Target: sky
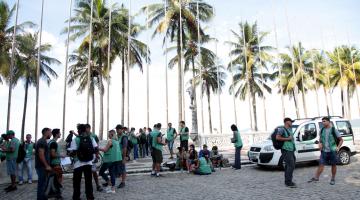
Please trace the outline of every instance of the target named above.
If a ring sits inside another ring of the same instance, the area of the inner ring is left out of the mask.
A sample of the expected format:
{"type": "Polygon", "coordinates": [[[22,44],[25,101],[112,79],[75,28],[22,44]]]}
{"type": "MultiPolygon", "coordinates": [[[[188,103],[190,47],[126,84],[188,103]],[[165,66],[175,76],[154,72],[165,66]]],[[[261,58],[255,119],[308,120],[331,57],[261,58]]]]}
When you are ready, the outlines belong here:
{"type": "MultiPolygon", "coordinates": [[[[274,28],[276,24],[280,52],[284,51],[286,46],[290,45],[289,34],[293,45],[301,41],[306,49],[317,48],[330,49],[339,44],[349,44],[359,46],[360,24],[358,10],[360,2],[356,0],[304,0],[300,1],[290,0],[207,0],[206,2],[215,7],[216,15],[211,22],[201,25],[206,27],[207,33],[218,38],[217,51],[220,63],[227,65],[229,61],[229,47],[223,43],[232,39],[230,30],[239,31],[238,23],[245,20],[252,23],[257,22],[261,31],[270,32],[263,45],[275,46],[275,39],[274,28]],[[288,16],[290,35],[287,30],[286,12],[288,16]]],[[[62,113],[64,82],[65,55],[66,51],[65,44],[66,35],[60,33],[66,25],[65,21],[68,17],[69,0],[45,0],[43,30],[43,43],[51,43],[53,48],[49,55],[60,60],[63,64],[51,66],[60,76],[52,81],[49,88],[43,81],[40,85],[39,132],[42,127],[62,128],[62,113]]],[[[162,35],[149,40],[149,35],[153,33],[154,27],[140,35],[139,39],[149,44],[152,62],[149,66],[150,82],[150,125],[159,122],[166,124],[165,87],[165,59],[162,46],[162,35]]],[[[146,126],[146,71],[142,72],[136,67],[130,71],[130,105],[124,104],[130,111],[130,127],[140,128],[146,126]]],[[[76,123],[86,123],[86,92],[78,94],[75,86],[67,89],[66,133],[76,128],[76,123]]],[[[117,59],[112,65],[110,93],[110,129],[120,123],[121,103],[121,62],[117,59]]],[[[19,82],[13,91],[10,129],[15,130],[17,136],[20,136],[24,97],[24,83],[19,82]]],[[[221,102],[223,133],[230,133],[230,125],[235,123],[233,100],[228,89],[231,82],[229,73],[221,97],[221,102]]],[[[268,130],[272,129],[282,122],[281,105],[280,95],[277,93],[278,89],[274,88],[272,94],[266,94],[266,111],[268,130]]],[[[29,20],[40,25],[41,0],[20,0],[19,15],[19,23],[29,20]]],[[[169,70],[169,120],[177,127],[178,122],[177,99],[177,70],[169,70]]],[[[249,102],[236,99],[237,123],[241,131],[250,129],[249,102]]],[[[30,88],[25,132],[34,135],[35,120],[35,88],[30,88]]],[[[0,132],[4,132],[6,128],[6,122],[8,90],[7,84],[2,84],[0,88],[0,132]]],[[[210,100],[213,128],[219,130],[220,119],[217,94],[211,96],[210,100]]],[[[317,111],[315,93],[310,91],[305,97],[309,116],[317,116],[317,111]]],[[[262,99],[257,98],[258,118],[258,126],[261,131],[265,131],[265,124],[262,99]]],[[[144,6],[151,3],[161,3],[161,0],[132,0],[132,13],[136,13],[144,6]]],[[[334,90],[332,97],[334,108],[334,115],[341,115],[340,99],[339,90],[334,90]]],[[[185,92],[185,121],[191,129],[190,97],[185,92]]],[[[286,115],[295,119],[295,110],[293,102],[289,97],[285,97],[286,115]]],[[[203,103],[204,123],[204,134],[209,134],[207,99],[204,95],[203,103]]],[[[320,107],[321,115],[326,115],[324,92],[319,90],[320,107]]],[[[96,122],[95,133],[98,133],[99,121],[99,96],[96,95],[96,122]]],[[[357,104],[355,96],[351,101],[353,118],[358,118],[357,104]]],[[[198,97],[198,112],[199,130],[201,131],[201,118],[200,98],[198,97]]],[[[145,23],[145,16],[140,14],[135,20],[139,23],[145,23]]],[[[79,43],[75,42],[70,44],[70,53],[74,50],[79,43]]],[[[124,3],[128,7],[129,1],[117,0],[111,0],[119,4],[124,3]]],[[[215,52],[215,43],[211,43],[206,46],[215,52]]],[[[106,104],[105,102],[104,125],[106,130],[106,104]]],[[[15,0],[6,0],[10,5],[14,5],[15,0]]],[[[186,74],[185,80],[189,80],[192,74],[186,74]]],[[[302,107],[299,107],[301,116],[304,116],[302,107]]],[[[169,53],[168,58],[174,57],[174,53],[169,53]]]]}

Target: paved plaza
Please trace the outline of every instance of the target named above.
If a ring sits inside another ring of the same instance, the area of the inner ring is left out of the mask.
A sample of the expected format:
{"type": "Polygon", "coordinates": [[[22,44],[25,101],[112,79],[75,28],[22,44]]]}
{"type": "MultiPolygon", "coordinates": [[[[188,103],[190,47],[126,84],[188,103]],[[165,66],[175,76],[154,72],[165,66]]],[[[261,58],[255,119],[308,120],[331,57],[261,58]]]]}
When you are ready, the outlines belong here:
{"type": "MultiPolygon", "coordinates": [[[[216,171],[214,174],[207,176],[196,176],[191,174],[176,172],[166,172],[163,177],[158,178],[152,177],[148,174],[139,174],[129,175],[126,188],[117,190],[115,194],[109,194],[94,192],[96,199],[117,199],[121,200],[140,199],[152,199],[156,200],[179,199],[204,199],[208,200],[215,199],[297,199],[359,199],[360,193],[360,155],[353,157],[350,165],[338,167],[338,174],[335,187],[329,184],[330,178],[330,168],[327,167],[319,183],[306,183],[312,176],[316,169],[317,164],[303,164],[297,167],[294,175],[298,188],[294,189],[286,188],[283,183],[283,172],[275,169],[262,169],[254,165],[246,165],[240,170],[235,171],[229,168],[216,171]]],[[[17,191],[12,193],[5,193],[3,189],[6,185],[0,185],[0,199],[9,200],[36,199],[36,184],[19,186],[17,191]]],[[[72,179],[65,179],[65,190],[63,193],[64,199],[71,199],[72,191],[72,179]]],[[[84,193],[84,186],[81,191],[84,193]]]]}

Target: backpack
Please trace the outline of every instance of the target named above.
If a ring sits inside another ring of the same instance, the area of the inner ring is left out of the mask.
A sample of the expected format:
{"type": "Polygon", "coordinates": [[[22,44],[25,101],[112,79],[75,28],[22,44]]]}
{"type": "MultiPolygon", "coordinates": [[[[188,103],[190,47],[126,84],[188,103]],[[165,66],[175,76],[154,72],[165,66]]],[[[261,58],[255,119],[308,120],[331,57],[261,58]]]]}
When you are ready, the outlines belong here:
{"type": "Polygon", "coordinates": [[[93,146],[91,137],[89,136],[80,136],[78,140],[76,141],[80,141],[76,144],[78,145],[77,154],[77,158],[82,162],[88,162],[92,160],[93,160],[93,155],[95,152],[95,150],[93,146]]]}
{"type": "Polygon", "coordinates": [[[19,163],[21,163],[24,159],[26,155],[25,147],[25,143],[23,141],[19,146],[17,158],[16,162],[19,163]]]}
{"type": "MultiPolygon", "coordinates": [[[[337,136],[335,132],[335,127],[332,127],[331,129],[331,133],[333,136],[335,140],[336,145],[338,146],[340,142],[340,141],[337,137],[337,136]]],[[[325,127],[323,127],[320,132],[321,135],[325,127]]]]}
{"type": "Polygon", "coordinates": [[[277,133],[278,135],[278,129],[282,128],[285,129],[286,133],[288,131],[283,127],[276,127],[278,128],[274,128],[276,129],[272,132],[271,137],[272,142],[275,149],[278,150],[282,149],[283,145],[284,145],[284,141],[278,141],[276,138],[277,133]]]}
{"type": "Polygon", "coordinates": [[[45,197],[48,198],[59,198],[61,195],[61,189],[62,187],[60,183],[59,183],[55,173],[51,173],[48,177],[45,189],[45,197]]]}

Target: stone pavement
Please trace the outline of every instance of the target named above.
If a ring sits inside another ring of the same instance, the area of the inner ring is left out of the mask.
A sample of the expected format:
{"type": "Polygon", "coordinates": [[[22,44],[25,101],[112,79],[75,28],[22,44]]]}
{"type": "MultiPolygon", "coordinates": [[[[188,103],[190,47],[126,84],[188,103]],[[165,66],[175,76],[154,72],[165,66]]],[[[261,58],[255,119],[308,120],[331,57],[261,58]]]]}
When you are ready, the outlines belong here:
{"type": "MultiPolygon", "coordinates": [[[[240,170],[222,169],[209,176],[198,176],[190,174],[177,172],[166,172],[163,177],[158,178],[152,177],[148,174],[143,174],[129,175],[126,187],[122,189],[118,189],[115,194],[109,194],[94,192],[96,199],[117,199],[121,200],[150,199],[162,200],[173,199],[207,199],[205,200],[220,199],[282,199],[286,200],[291,199],[297,200],[304,199],[359,199],[360,193],[360,154],[352,158],[352,164],[345,166],[339,166],[336,185],[332,187],[329,183],[330,179],[330,167],[326,167],[319,183],[307,183],[314,173],[316,169],[317,164],[303,164],[297,167],[294,174],[294,180],[298,185],[297,189],[286,188],[283,183],[284,179],[284,172],[277,170],[260,168],[255,165],[246,165],[240,170]]],[[[0,186],[0,199],[13,200],[32,199],[36,199],[36,184],[20,186],[16,192],[7,194],[3,192],[4,185],[0,186]]],[[[63,193],[64,199],[71,199],[72,191],[72,184],[70,179],[65,179],[65,190],[63,193]]],[[[84,192],[84,186],[81,191],[84,192]]]]}

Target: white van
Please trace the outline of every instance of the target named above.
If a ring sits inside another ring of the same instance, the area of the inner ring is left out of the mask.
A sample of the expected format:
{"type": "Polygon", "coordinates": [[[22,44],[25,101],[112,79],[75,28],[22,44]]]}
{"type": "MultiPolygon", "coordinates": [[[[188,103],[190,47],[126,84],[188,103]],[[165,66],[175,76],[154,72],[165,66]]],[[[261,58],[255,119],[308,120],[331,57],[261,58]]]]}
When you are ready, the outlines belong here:
{"type": "MultiPolygon", "coordinates": [[[[295,155],[296,157],[296,163],[302,162],[315,161],[319,160],[320,156],[320,150],[318,145],[319,143],[320,131],[323,127],[321,117],[316,118],[306,119],[299,119],[294,122],[292,126],[294,133],[296,149],[295,155]]],[[[283,167],[283,161],[280,150],[275,150],[272,143],[270,136],[268,139],[260,143],[251,145],[248,155],[250,161],[257,164],[261,166],[276,166],[283,167]]],[[[350,157],[356,154],[354,140],[353,131],[350,122],[342,117],[332,116],[330,120],[332,124],[340,133],[344,141],[338,153],[339,164],[345,165],[350,163],[350,157]]]]}

